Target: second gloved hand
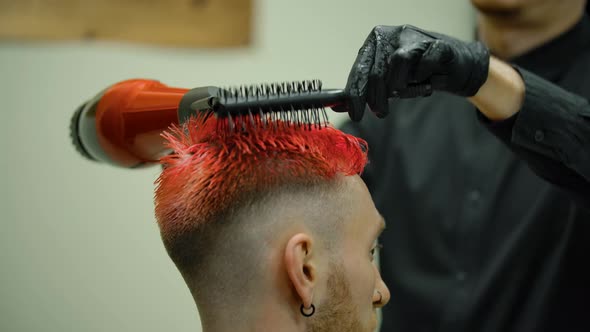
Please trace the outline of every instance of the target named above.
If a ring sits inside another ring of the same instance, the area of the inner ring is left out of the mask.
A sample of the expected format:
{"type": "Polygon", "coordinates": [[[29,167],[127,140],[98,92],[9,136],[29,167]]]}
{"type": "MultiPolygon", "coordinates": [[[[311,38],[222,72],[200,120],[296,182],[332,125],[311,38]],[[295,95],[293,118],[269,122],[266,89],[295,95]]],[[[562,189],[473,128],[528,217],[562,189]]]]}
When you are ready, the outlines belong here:
{"type": "Polygon", "coordinates": [[[388,98],[393,97],[407,98],[431,95],[432,90],[440,90],[467,97],[475,95],[487,79],[490,55],[488,50],[481,42],[464,42],[445,35],[425,31],[410,25],[401,26],[378,26],[373,29],[360,49],[349,76],[346,89],[352,98],[351,107],[348,111],[351,118],[357,122],[362,118],[366,103],[379,118],[388,115],[388,98]]]}

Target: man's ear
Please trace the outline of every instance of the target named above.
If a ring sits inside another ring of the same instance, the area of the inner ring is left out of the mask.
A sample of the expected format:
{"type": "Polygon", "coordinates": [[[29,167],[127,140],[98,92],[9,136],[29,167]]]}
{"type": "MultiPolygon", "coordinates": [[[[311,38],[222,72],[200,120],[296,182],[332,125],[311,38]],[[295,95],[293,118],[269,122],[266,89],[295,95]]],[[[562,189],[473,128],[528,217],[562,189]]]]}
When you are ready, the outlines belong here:
{"type": "Polygon", "coordinates": [[[313,302],[314,288],[317,282],[316,271],[312,259],[314,255],[313,241],[309,235],[302,233],[298,233],[290,238],[285,249],[284,261],[289,278],[304,307],[309,308],[313,302]]]}

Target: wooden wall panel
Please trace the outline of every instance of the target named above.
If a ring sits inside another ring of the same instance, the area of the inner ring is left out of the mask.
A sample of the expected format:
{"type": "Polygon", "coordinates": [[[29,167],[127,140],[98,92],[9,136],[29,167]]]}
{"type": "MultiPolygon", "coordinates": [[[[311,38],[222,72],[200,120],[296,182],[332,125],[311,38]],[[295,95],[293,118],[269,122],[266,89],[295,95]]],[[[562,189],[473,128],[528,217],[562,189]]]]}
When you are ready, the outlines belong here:
{"type": "Polygon", "coordinates": [[[178,46],[215,47],[244,46],[250,42],[252,19],[252,0],[31,0],[0,0],[0,39],[33,40],[74,40],[87,39],[112,40],[178,46]]]}

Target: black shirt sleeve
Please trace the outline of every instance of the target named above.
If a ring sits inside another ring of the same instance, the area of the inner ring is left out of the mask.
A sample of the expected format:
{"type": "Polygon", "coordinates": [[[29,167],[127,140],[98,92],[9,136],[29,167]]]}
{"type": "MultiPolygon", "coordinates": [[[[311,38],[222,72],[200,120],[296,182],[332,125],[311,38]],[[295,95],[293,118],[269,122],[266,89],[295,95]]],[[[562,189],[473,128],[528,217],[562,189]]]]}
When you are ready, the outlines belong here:
{"type": "Polygon", "coordinates": [[[590,207],[590,106],[587,99],[571,93],[521,68],[514,66],[523,78],[526,90],[524,102],[520,111],[512,117],[503,121],[491,122],[480,113],[480,118],[490,131],[503,141],[541,177],[567,191],[578,202],[586,207],[590,207]]]}

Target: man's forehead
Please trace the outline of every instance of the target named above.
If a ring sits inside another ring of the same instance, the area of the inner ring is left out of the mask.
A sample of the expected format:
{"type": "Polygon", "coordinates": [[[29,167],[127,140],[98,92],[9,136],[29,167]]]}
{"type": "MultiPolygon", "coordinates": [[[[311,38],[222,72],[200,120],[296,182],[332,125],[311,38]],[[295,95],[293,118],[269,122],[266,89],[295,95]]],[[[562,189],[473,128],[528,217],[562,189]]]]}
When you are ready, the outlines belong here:
{"type": "Polygon", "coordinates": [[[385,221],[383,217],[376,208],[370,193],[360,176],[357,175],[344,178],[344,189],[341,193],[341,197],[340,208],[347,212],[346,217],[357,220],[351,224],[351,231],[357,232],[362,229],[372,235],[382,231],[385,227],[385,221]]]}

